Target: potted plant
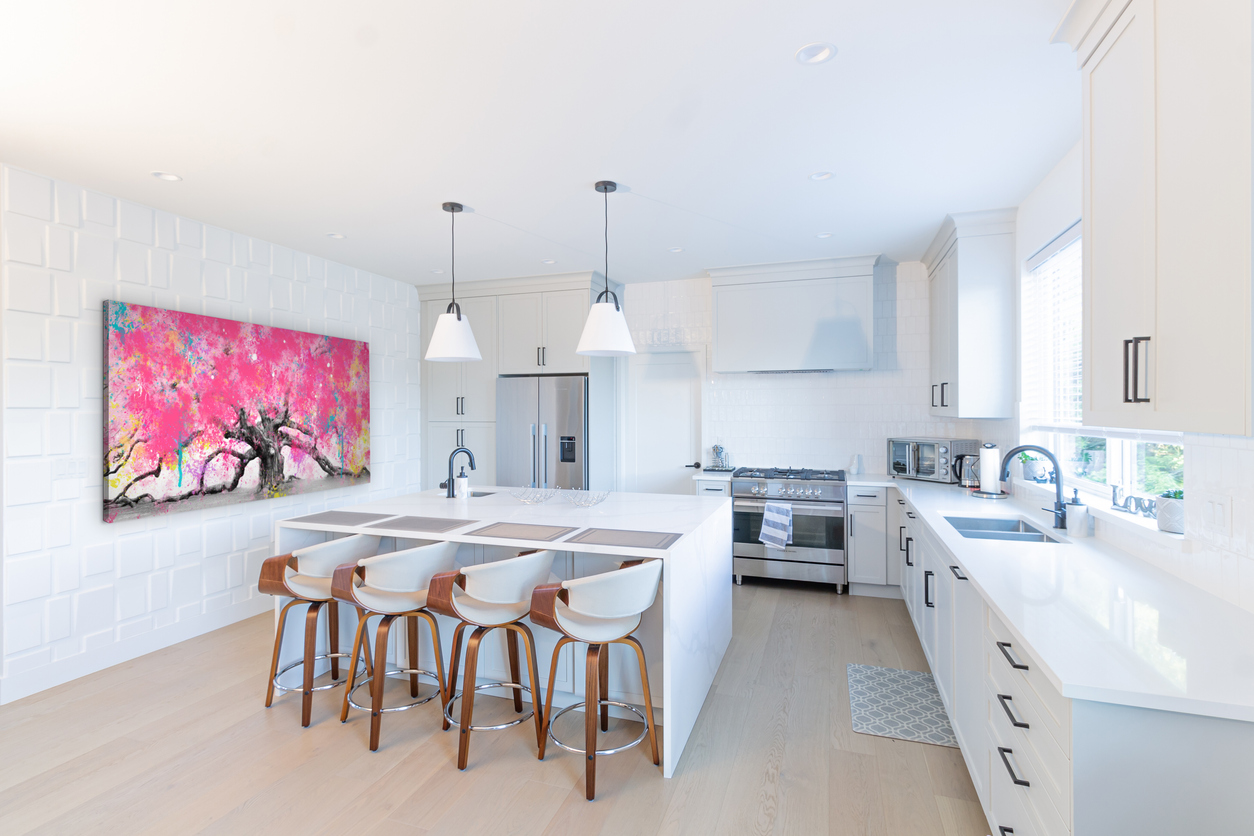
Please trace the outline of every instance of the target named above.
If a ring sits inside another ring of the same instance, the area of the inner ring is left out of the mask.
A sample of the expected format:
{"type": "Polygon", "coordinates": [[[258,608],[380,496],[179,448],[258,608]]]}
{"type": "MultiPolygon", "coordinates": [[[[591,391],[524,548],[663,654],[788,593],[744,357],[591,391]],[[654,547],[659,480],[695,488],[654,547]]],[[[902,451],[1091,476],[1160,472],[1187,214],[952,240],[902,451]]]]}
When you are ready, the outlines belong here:
{"type": "Polygon", "coordinates": [[[1157,525],[1159,530],[1171,533],[1184,534],[1184,492],[1180,490],[1169,490],[1163,492],[1158,496],[1156,504],[1157,525]]]}
{"type": "Polygon", "coordinates": [[[1025,480],[1039,482],[1043,482],[1047,471],[1047,463],[1043,461],[1035,459],[1026,452],[1019,453],[1019,459],[1022,464],[1023,476],[1025,480]]]}

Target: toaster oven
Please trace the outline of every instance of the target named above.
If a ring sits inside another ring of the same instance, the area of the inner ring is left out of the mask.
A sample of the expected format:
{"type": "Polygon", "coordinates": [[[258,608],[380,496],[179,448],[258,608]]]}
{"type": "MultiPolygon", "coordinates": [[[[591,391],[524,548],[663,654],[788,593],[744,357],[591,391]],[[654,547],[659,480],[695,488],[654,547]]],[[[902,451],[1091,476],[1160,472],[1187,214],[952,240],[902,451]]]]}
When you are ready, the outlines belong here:
{"type": "Polygon", "coordinates": [[[960,475],[954,465],[956,456],[979,454],[980,441],[972,439],[901,438],[887,440],[888,473],[895,478],[909,478],[949,484],[957,482],[960,475]]]}

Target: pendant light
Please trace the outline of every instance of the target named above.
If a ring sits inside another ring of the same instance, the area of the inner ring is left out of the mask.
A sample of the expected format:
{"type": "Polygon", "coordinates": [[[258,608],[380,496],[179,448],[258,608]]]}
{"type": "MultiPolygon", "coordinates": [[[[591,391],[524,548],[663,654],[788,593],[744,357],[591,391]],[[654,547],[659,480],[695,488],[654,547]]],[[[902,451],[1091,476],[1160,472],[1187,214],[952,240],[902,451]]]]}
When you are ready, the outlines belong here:
{"type": "Polygon", "coordinates": [[[438,317],[425,358],[429,361],[444,362],[457,362],[478,361],[482,359],[467,317],[463,315],[455,297],[455,215],[463,211],[462,203],[447,202],[442,205],[444,211],[450,213],[451,227],[451,247],[452,299],[445,312],[438,317]]]}
{"type": "Polygon", "coordinates": [[[595,185],[596,191],[603,194],[605,203],[605,289],[599,294],[591,308],[576,351],[578,355],[611,357],[631,355],[637,353],[617,296],[608,286],[608,193],[616,191],[616,183],[609,181],[598,181],[595,185]]]}

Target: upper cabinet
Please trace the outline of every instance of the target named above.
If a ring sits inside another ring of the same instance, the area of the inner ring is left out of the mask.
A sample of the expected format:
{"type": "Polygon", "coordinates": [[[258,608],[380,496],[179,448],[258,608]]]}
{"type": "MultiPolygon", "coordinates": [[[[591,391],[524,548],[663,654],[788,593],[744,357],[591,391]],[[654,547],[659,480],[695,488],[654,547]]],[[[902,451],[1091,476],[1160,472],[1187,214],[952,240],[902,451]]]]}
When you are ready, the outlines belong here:
{"type": "Polygon", "coordinates": [[[1234,434],[1251,433],[1251,7],[1249,3],[1197,3],[1190,0],[1078,0],[1055,32],[1055,42],[1068,42],[1077,52],[1083,88],[1084,420],[1085,425],[1234,434]]]}
{"type": "Polygon", "coordinates": [[[589,359],[575,353],[591,303],[590,290],[576,289],[528,293],[504,294],[499,297],[499,374],[542,374],[585,373],[589,372],[589,359]]]}
{"type": "Polygon", "coordinates": [[[1014,209],[997,210],[949,215],[923,258],[929,272],[930,330],[930,375],[928,395],[931,414],[956,418],[1008,418],[1014,415],[1014,286],[1016,275],[1014,259],[1014,209]]]}
{"type": "Polygon", "coordinates": [[[831,259],[708,270],[713,286],[714,321],[713,370],[720,373],[855,370],[872,369],[874,358],[874,272],[895,269],[895,264],[876,256],[855,258],[831,259]]]}
{"type": "MultiPolygon", "coordinates": [[[[423,361],[422,386],[425,402],[424,415],[428,421],[496,421],[495,401],[497,370],[497,299],[493,297],[463,298],[457,301],[463,314],[469,321],[482,357],[481,361],[456,363],[423,361]]],[[[423,351],[425,355],[438,316],[446,311],[449,302],[447,298],[423,302],[423,351]]]]}

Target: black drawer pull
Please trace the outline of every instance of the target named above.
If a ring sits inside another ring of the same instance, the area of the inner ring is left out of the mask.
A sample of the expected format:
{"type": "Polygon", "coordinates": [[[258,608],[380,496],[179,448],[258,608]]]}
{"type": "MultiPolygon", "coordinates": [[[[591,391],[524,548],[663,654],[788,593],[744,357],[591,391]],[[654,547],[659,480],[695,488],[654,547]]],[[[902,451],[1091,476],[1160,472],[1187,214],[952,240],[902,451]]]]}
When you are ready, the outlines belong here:
{"type": "Polygon", "coordinates": [[[949,567],[954,576],[959,580],[965,581],[970,579],[964,575],[959,571],[959,567],[955,565],[950,565],[949,567]]]}
{"type": "Polygon", "coordinates": [[[1003,710],[1014,727],[1026,729],[1030,728],[1030,725],[1017,719],[1007,703],[1013,701],[1013,697],[1009,695],[997,694],[997,698],[1003,710]]]}
{"type": "Polygon", "coordinates": [[[1013,835],[1015,832],[1013,828],[1005,826],[999,826],[999,836],[1007,836],[1007,834],[1013,835]]]}
{"type": "Polygon", "coordinates": [[[907,517],[911,519],[915,519],[915,516],[913,512],[911,512],[907,511],[907,517]]]}
{"type": "Polygon", "coordinates": [[[912,551],[911,547],[913,542],[913,537],[906,537],[906,547],[905,551],[906,555],[906,562],[907,566],[913,567],[914,565],[912,558],[912,551]]]}
{"type": "Polygon", "coordinates": [[[925,570],[924,575],[924,598],[925,606],[931,608],[935,607],[935,603],[931,600],[930,585],[930,580],[934,574],[932,571],[925,570]]]}
{"type": "Polygon", "coordinates": [[[996,644],[1007,661],[1013,669],[1020,670],[1029,670],[1029,666],[1015,660],[1007,650],[1012,646],[1011,643],[998,641],[996,644]]]}
{"type": "Polygon", "coordinates": [[[905,540],[905,534],[906,528],[904,525],[899,527],[899,551],[906,551],[905,540]]]}
{"type": "Polygon", "coordinates": [[[1019,786],[1030,787],[1030,782],[1017,776],[1007,757],[1008,754],[1013,754],[1013,750],[1005,747],[996,747],[1002,761],[1014,784],[1019,786]]]}
{"type": "Polygon", "coordinates": [[[857,494],[855,495],[861,498],[878,498],[877,494],[866,495],[862,494],[857,494]]]}

